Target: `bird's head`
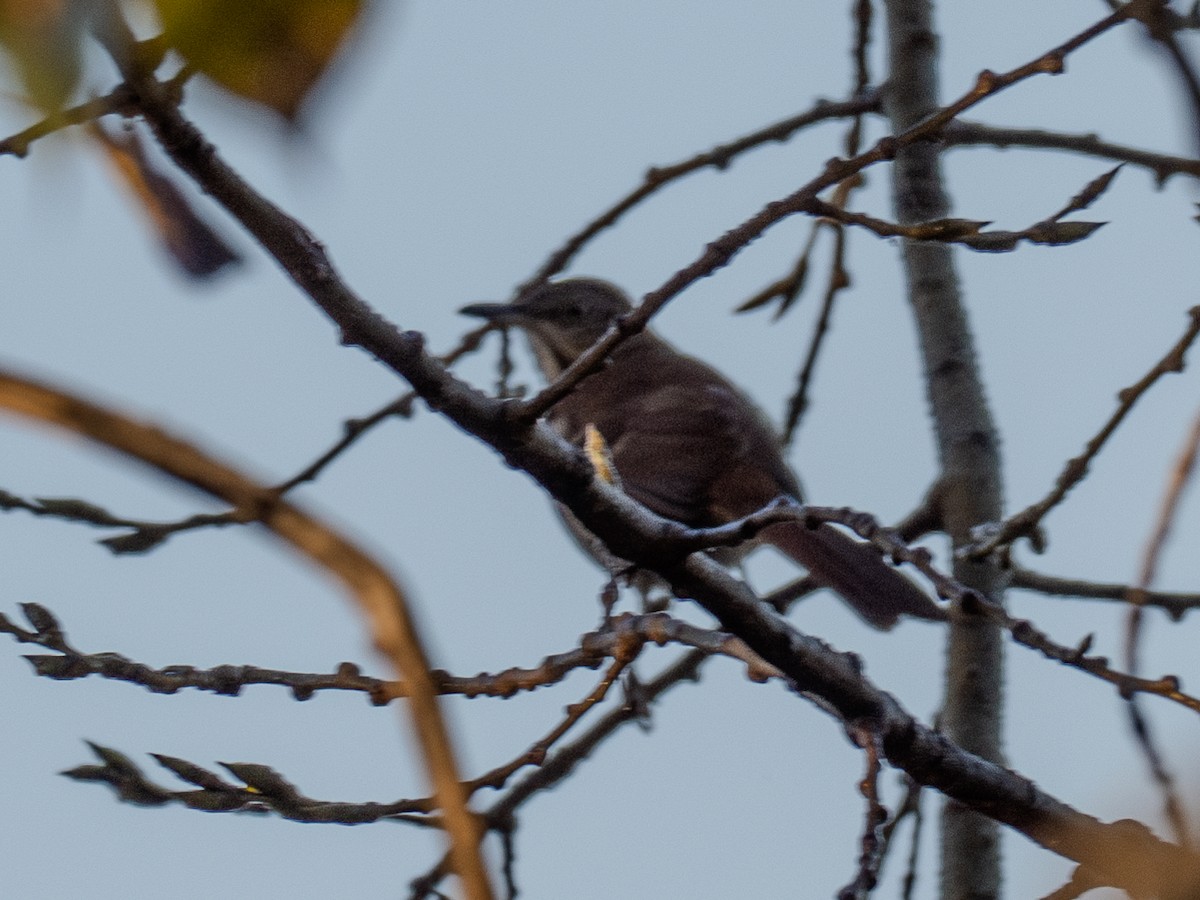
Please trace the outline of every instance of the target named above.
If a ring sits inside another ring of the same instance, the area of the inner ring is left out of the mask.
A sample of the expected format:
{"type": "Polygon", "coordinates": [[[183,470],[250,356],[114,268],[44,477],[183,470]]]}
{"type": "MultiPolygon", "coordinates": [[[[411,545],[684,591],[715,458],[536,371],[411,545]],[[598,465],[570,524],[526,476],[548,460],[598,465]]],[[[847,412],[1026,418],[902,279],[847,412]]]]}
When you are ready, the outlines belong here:
{"type": "Polygon", "coordinates": [[[519,327],[527,333],[547,377],[554,377],[600,338],[617,318],[631,310],[631,304],[624,292],[613,284],[595,278],[573,278],[538,285],[526,292],[511,304],[481,303],[461,308],[460,313],[485,319],[500,325],[519,327]]]}

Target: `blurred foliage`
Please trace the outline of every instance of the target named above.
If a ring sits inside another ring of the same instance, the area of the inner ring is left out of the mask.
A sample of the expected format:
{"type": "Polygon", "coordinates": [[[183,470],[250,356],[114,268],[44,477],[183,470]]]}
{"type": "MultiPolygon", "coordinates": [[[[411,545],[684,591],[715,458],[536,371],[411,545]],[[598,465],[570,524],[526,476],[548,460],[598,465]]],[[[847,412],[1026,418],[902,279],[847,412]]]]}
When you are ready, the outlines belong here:
{"type": "MultiPolygon", "coordinates": [[[[65,0],[0,0],[0,52],[21,100],[46,116],[47,132],[82,121],[63,112],[88,93],[113,91],[111,68],[102,70],[109,83],[96,84],[84,74],[86,39],[94,17],[122,14],[138,24],[140,33],[158,34],[141,45],[143,66],[156,68],[166,59],[185,66],[180,85],[192,71],[201,73],[228,91],[295,121],[315,87],[364,16],[368,0],[65,0]]],[[[240,261],[238,256],[196,210],[169,175],[155,168],[134,130],[104,129],[95,121],[88,128],[89,136],[148,220],[163,247],[185,275],[202,280],[240,261]]]]}
{"type": "Polygon", "coordinates": [[[199,71],[237,95],[273,109],[289,119],[294,119],[314,85],[322,76],[363,14],[364,0],[154,0],[168,43],[199,71]]]}
{"type": "Polygon", "coordinates": [[[171,178],[153,165],[136,131],[131,128],[123,131],[109,131],[97,123],[90,127],[91,135],[121,182],[145,215],[160,243],[182,272],[191,278],[205,279],[241,261],[241,257],[201,215],[171,178]]]}
{"type": "MultiPolygon", "coordinates": [[[[156,13],[165,41],[190,66],[234,94],[269,108],[294,121],[310,94],[364,14],[365,0],[146,0],[121,5],[139,21],[156,13]]],[[[81,83],[83,40],[91,16],[112,0],[0,0],[0,47],[28,102],[47,114],[57,111],[70,101],[81,83]]]]}
{"type": "Polygon", "coordinates": [[[85,0],[0,0],[0,43],[16,76],[32,104],[46,112],[57,110],[70,98],[80,80],[82,37],[91,4],[85,0]]]}

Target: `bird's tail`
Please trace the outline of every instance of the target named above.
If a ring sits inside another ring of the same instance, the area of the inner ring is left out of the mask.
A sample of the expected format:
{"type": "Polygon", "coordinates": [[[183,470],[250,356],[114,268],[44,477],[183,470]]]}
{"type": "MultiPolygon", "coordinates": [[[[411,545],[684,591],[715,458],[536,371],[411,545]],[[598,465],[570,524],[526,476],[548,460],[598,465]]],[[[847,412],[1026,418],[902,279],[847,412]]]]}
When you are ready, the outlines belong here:
{"type": "Polygon", "coordinates": [[[891,629],[902,615],[944,622],[948,618],[945,610],[926,594],[911,580],[886,563],[879,552],[869,544],[853,539],[827,524],[811,529],[798,522],[788,522],[772,526],[763,532],[762,538],[805,567],[813,579],[837,592],[866,622],[881,630],[891,629]]]}

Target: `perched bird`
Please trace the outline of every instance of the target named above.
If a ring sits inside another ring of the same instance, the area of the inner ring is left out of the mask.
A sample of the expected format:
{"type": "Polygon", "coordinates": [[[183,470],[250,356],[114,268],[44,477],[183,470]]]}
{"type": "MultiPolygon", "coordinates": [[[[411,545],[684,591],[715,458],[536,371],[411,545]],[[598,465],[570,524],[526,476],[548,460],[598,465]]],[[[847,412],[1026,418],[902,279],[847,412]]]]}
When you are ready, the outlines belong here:
{"type": "MultiPolygon", "coordinates": [[[[782,496],[801,499],[799,483],[783,457],[777,435],[761,410],[714,368],[682,352],[647,330],[620,342],[603,367],[585,378],[547,413],[547,422],[569,441],[582,446],[590,428],[598,431],[609,451],[622,490],[657,514],[694,527],[712,527],[749,515],[782,496]]],[[[877,550],[826,524],[812,529],[799,522],[785,522],[763,529],[757,543],[770,543],[804,567],[815,580],[839,593],[864,620],[881,630],[893,627],[901,615],[944,621],[946,613],[914,583],[887,564],[877,550]]],[[[474,304],[460,312],[525,331],[544,376],[551,381],[605,333],[615,320],[632,309],[628,297],[616,286],[598,279],[574,278],[538,285],[511,304],[474,304]]],[[[565,519],[585,549],[613,572],[626,567],[564,510],[565,519]]]]}

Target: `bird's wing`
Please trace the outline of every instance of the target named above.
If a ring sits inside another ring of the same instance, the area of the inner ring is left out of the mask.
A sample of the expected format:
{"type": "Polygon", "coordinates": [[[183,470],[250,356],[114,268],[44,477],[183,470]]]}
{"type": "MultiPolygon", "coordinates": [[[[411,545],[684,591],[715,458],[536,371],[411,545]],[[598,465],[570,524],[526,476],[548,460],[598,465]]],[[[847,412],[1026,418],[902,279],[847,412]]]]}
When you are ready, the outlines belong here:
{"type": "Polygon", "coordinates": [[[732,473],[759,442],[775,440],[763,422],[746,417],[742,399],[731,386],[709,383],[694,385],[671,384],[642,395],[633,402],[628,397],[620,426],[611,436],[605,433],[619,478],[627,493],[660,515],[696,526],[715,524],[756,509],[790,488],[770,474],[762,473],[739,481],[754,495],[748,509],[736,511],[715,508],[713,493],[718,483],[728,483],[732,473]]]}

